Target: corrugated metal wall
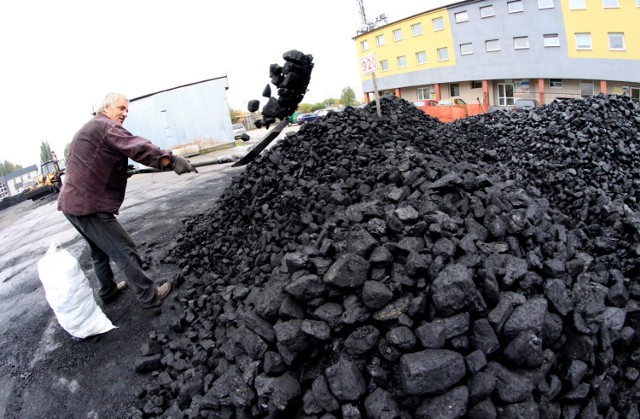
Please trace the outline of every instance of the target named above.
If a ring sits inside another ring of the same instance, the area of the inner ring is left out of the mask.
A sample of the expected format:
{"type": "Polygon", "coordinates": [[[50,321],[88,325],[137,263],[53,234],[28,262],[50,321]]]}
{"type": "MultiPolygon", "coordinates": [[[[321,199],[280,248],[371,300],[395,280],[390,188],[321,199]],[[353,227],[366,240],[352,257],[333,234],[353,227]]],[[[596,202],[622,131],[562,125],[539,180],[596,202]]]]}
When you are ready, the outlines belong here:
{"type": "Polygon", "coordinates": [[[228,86],[228,81],[226,77],[216,78],[152,94],[135,99],[131,99],[128,116],[123,125],[132,133],[149,139],[161,148],[167,148],[188,143],[192,141],[205,139],[221,142],[233,142],[234,138],[226,94],[228,86]]]}

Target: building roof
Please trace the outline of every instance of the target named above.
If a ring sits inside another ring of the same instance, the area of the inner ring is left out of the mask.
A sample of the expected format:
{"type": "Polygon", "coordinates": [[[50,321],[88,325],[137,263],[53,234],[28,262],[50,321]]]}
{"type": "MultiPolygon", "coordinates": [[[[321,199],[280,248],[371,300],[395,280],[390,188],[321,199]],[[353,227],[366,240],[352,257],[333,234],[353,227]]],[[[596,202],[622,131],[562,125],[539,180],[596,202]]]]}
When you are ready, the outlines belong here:
{"type": "Polygon", "coordinates": [[[182,88],[185,87],[207,82],[220,79],[227,78],[226,74],[225,76],[216,77],[195,82],[185,84],[161,90],[151,93],[146,94],[135,98],[129,99],[129,102],[132,102],[161,93],[182,88]]]}
{"type": "Polygon", "coordinates": [[[16,178],[25,174],[28,173],[35,171],[37,172],[37,167],[36,165],[32,165],[25,168],[22,168],[13,172],[8,174],[9,175],[1,176],[0,179],[1,181],[5,182],[12,179],[16,178]]]}

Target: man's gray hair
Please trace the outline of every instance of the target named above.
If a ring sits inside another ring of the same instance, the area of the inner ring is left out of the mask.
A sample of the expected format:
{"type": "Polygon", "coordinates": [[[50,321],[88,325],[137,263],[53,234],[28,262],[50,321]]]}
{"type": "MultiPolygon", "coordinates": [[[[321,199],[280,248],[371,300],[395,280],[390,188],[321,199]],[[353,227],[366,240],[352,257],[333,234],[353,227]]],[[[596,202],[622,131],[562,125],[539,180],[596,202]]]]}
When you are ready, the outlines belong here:
{"type": "Polygon", "coordinates": [[[111,107],[121,98],[123,98],[127,100],[128,101],[127,97],[121,94],[117,93],[108,93],[103,100],[98,110],[97,109],[97,113],[99,113],[103,112],[106,108],[111,107]]]}

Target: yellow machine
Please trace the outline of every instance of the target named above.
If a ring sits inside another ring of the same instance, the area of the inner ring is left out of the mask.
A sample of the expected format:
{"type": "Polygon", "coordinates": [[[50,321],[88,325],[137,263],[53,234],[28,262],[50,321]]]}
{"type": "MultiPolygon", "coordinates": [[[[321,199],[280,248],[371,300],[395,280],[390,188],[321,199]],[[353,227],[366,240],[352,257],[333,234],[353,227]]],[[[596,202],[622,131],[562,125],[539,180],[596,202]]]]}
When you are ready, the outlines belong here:
{"type": "Polygon", "coordinates": [[[51,158],[52,159],[41,164],[40,176],[36,180],[36,185],[31,190],[26,193],[26,199],[35,200],[50,194],[59,192],[62,185],[62,179],[66,168],[64,160],[58,160],[54,152],[52,152],[51,158]]]}

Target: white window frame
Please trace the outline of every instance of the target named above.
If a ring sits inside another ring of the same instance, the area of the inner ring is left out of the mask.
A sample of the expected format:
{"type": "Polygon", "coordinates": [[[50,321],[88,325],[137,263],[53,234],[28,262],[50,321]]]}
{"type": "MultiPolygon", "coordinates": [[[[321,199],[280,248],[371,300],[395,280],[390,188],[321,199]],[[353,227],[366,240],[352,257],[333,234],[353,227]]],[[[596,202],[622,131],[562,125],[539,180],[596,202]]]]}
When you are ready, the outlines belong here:
{"type": "Polygon", "coordinates": [[[538,9],[547,9],[554,8],[554,4],[553,0],[538,0],[538,9]]]}
{"type": "Polygon", "coordinates": [[[603,8],[607,9],[610,8],[618,8],[620,7],[619,2],[619,0],[603,0],[602,2],[603,8]]]}
{"type": "Polygon", "coordinates": [[[376,41],[376,45],[379,46],[377,47],[385,45],[384,34],[380,34],[375,37],[376,41]]]}
{"type": "Polygon", "coordinates": [[[407,66],[407,62],[406,55],[400,55],[402,56],[398,56],[396,60],[397,60],[397,64],[398,68],[406,68],[407,66]]]}
{"type": "Polygon", "coordinates": [[[463,43],[465,44],[460,44],[460,54],[463,55],[469,55],[474,54],[473,45],[472,43],[463,43]]]}
{"type": "Polygon", "coordinates": [[[468,12],[465,10],[466,11],[461,11],[454,14],[454,16],[456,23],[461,23],[465,22],[469,20],[468,12]]]}
{"type": "Polygon", "coordinates": [[[393,33],[393,38],[395,42],[397,42],[403,40],[402,30],[400,27],[399,29],[395,29],[392,33],[393,33]]]}
{"type": "Polygon", "coordinates": [[[484,6],[479,8],[481,18],[486,18],[495,16],[495,11],[493,5],[487,5],[489,6],[484,6]]]}
{"type": "Polygon", "coordinates": [[[421,23],[417,23],[412,25],[411,26],[413,36],[418,36],[422,35],[423,31],[422,32],[422,27],[421,23]]]}
{"type": "Polygon", "coordinates": [[[498,91],[498,106],[513,106],[515,101],[514,92],[515,92],[514,83],[497,83],[498,91]],[[508,90],[510,90],[511,96],[509,96],[508,90]]]}
{"type": "Polygon", "coordinates": [[[561,79],[549,79],[549,87],[552,89],[559,89],[563,88],[563,80],[561,79]]]}
{"type": "Polygon", "coordinates": [[[592,44],[591,33],[575,33],[576,50],[592,50],[592,44]],[[586,41],[587,39],[588,37],[588,47],[586,42],[585,42],[581,44],[581,41],[586,41]]]}
{"type": "Polygon", "coordinates": [[[367,51],[369,49],[369,45],[368,40],[365,40],[361,41],[361,50],[363,51],[367,51]]]}
{"type": "Polygon", "coordinates": [[[529,43],[528,36],[523,36],[519,37],[515,37],[513,38],[514,44],[514,49],[518,50],[523,49],[529,49],[529,43]]]}
{"type": "Polygon", "coordinates": [[[416,62],[418,65],[422,65],[427,63],[427,56],[426,51],[418,51],[420,52],[416,52],[416,62]],[[423,61],[419,58],[424,57],[423,61]]]}
{"type": "Polygon", "coordinates": [[[500,51],[500,44],[499,39],[493,39],[489,40],[485,40],[485,50],[488,52],[500,51]]]}
{"type": "Polygon", "coordinates": [[[445,29],[443,17],[439,17],[432,19],[432,21],[434,32],[436,31],[440,31],[445,29]]]}
{"type": "Polygon", "coordinates": [[[524,7],[522,1],[523,0],[513,0],[515,1],[511,1],[507,2],[508,10],[509,14],[522,12],[524,11],[524,7]]]}
{"type": "Polygon", "coordinates": [[[449,84],[449,91],[450,97],[453,97],[460,96],[460,87],[458,83],[453,83],[449,84]]]}
{"type": "Polygon", "coordinates": [[[586,0],[569,0],[569,5],[571,10],[585,10],[586,8],[586,0]]]}
{"type": "Polygon", "coordinates": [[[580,85],[581,97],[584,98],[594,96],[595,92],[595,89],[593,81],[580,81],[580,85]]]}
{"type": "Polygon", "coordinates": [[[438,61],[448,61],[449,59],[448,47],[444,47],[442,48],[438,48],[437,51],[438,57],[438,61]]]}
{"type": "Polygon", "coordinates": [[[608,35],[609,49],[613,51],[624,51],[625,49],[625,42],[624,33],[616,32],[611,32],[613,33],[608,33],[608,35]],[[618,48],[614,47],[615,43],[612,43],[613,38],[614,38],[616,37],[620,38],[620,39],[622,46],[618,48]]]}
{"type": "Polygon", "coordinates": [[[380,64],[381,71],[388,71],[389,69],[389,67],[388,60],[384,59],[386,60],[382,60],[379,62],[380,64]]]}
{"type": "Polygon", "coordinates": [[[417,100],[425,100],[430,99],[430,91],[431,89],[427,87],[428,88],[417,88],[416,93],[417,100]]]}
{"type": "Polygon", "coordinates": [[[544,47],[560,47],[560,39],[558,34],[545,34],[544,33],[543,38],[544,47]]]}

